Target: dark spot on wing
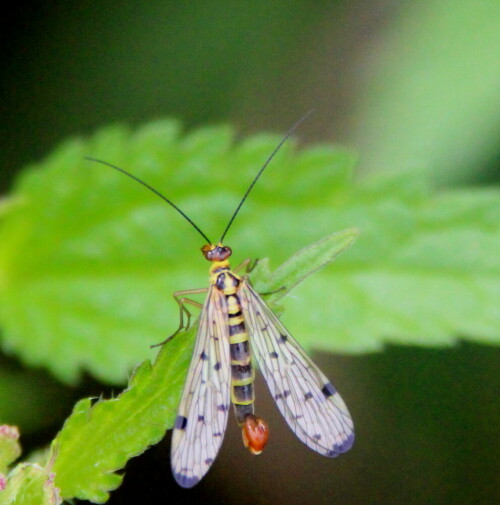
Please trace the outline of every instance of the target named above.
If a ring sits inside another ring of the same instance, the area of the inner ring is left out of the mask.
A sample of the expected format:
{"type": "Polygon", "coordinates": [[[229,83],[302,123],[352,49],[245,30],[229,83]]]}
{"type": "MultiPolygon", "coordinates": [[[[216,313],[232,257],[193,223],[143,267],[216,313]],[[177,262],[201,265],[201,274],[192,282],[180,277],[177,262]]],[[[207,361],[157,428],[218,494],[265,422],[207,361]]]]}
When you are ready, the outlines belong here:
{"type": "Polygon", "coordinates": [[[341,445],[338,450],[343,453],[347,451],[353,446],[355,438],[354,432],[351,432],[347,438],[341,445]]]}
{"type": "Polygon", "coordinates": [[[182,469],[181,471],[186,473],[174,473],[174,477],[178,484],[182,487],[186,488],[190,488],[192,487],[199,482],[199,478],[197,477],[191,477],[187,475],[186,476],[187,470],[188,469],[182,469]]]}
{"type": "Polygon", "coordinates": [[[336,389],[334,387],[331,383],[326,383],[321,390],[325,397],[327,398],[334,395],[336,393],[336,389]]]}
{"type": "Polygon", "coordinates": [[[216,371],[220,370],[222,365],[220,364],[222,363],[218,362],[214,365],[214,370],[216,371]]]}
{"type": "Polygon", "coordinates": [[[306,401],[312,398],[313,398],[313,394],[311,392],[307,392],[304,396],[304,398],[306,401]]]}
{"type": "Polygon", "coordinates": [[[278,353],[275,351],[271,351],[273,352],[269,352],[271,353],[269,354],[271,358],[276,359],[279,357],[278,353]]]}
{"type": "Polygon", "coordinates": [[[187,418],[183,416],[179,415],[178,415],[176,419],[174,424],[174,428],[177,429],[184,430],[187,424],[187,418]]]}
{"type": "Polygon", "coordinates": [[[206,360],[208,359],[208,355],[203,351],[202,352],[200,355],[200,359],[202,360],[206,360]]]}
{"type": "Polygon", "coordinates": [[[347,452],[352,446],[354,442],[354,433],[351,432],[348,436],[340,445],[336,444],[333,444],[331,449],[326,453],[326,456],[331,457],[336,457],[340,454],[347,452]]]}
{"type": "Polygon", "coordinates": [[[283,343],[287,342],[288,338],[288,336],[284,334],[280,334],[279,342],[282,343],[283,343]]]}

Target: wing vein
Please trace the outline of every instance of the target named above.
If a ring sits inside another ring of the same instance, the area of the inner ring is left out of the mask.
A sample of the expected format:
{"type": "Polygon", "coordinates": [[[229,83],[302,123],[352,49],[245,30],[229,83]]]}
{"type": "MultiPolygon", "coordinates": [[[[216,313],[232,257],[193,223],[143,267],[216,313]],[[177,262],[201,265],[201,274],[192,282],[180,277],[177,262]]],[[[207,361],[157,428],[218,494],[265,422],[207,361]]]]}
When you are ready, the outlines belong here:
{"type": "Polygon", "coordinates": [[[354,435],[352,419],[342,399],[325,376],[307,355],[252,287],[244,280],[239,288],[243,312],[248,325],[252,348],[269,389],[277,405],[288,424],[302,442],[315,451],[329,457],[334,457],[350,449],[354,440],[354,435]]]}
{"type": "Polygon", "coordinates": [[[194,351],[178,410],[178,415],[172,436],[171,457],[173,474],[178,483],[184,487],[192,487],[204,476],[218,454],[226,427],[230,400],[230,366],[227,323],[227,309],[224,298],[217,289],[211,286],[201,313],[194,351]]]}

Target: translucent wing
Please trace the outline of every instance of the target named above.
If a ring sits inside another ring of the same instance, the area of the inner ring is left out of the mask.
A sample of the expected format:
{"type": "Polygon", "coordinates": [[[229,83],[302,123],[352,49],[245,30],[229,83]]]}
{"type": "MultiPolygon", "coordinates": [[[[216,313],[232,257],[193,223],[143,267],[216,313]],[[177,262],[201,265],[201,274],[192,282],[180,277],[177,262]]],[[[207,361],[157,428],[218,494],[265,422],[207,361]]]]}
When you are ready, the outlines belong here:
{"type": "Polygon", "coordinates": [[[248,283],[243,280],[239,292],[245,320],[249,329],[251,345],[270,391],[284,418],[300,440],[310,448],[325,456],[334,457],[349,450],[354,442],[353,422],[345,404],[333,386],[284,327],[280,321],[248,283]]]}
{"type": "Polygon", "coordinates": [[[171,451],[171,460],[174,477],[180,485],[187,488],[195,485],[206,473],[217,455],[222,442],[226,427],[230,400],[230,363],[227,331],[227,310],[222,295],[211,286],[201,314],[196,342],[193,355],[173,431],[171,451]]]}

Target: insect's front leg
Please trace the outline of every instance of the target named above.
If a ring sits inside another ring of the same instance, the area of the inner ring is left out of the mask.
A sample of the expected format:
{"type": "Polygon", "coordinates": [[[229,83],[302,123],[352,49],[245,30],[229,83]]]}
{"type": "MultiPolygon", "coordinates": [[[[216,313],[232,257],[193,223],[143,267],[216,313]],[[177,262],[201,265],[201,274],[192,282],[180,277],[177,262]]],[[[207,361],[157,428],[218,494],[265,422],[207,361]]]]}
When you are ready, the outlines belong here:
{"type": "Polygon", "coordinates": [[[247,258],[235,268],[233,270],[234,273],[237,273],[244,268],[245,269],[245,273],[249,273],[255,268],[259,261],[260,260],[256,259],[253,260],[249,258],[247,258]]]}
{"type": "Polygon", "coordinates": [[[181,331],[189,328],[191,320],[191,312],[187,309],[186,304],[189,304],[198,308],[202,308],[202,304],[196,301],[186,297],[186,296],[190,295],[206,293],[208,288],[200,288],[198,289],[185,290],[174,292],[173,297],[178,304],[180,309],[179,326],[177,330],[165,340],[159,343],[149,346],[152,348],[164,345],[174,338],[181,331]],[[184,323],[184,315],[187,319],[188,322],[184,323]]]}

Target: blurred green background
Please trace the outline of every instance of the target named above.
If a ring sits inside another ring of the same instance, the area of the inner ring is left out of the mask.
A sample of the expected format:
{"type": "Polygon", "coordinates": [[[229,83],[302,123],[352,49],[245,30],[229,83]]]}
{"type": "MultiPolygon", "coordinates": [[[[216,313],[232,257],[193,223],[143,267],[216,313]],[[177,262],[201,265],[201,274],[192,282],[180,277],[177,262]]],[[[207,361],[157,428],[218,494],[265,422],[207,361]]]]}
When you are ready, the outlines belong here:
{"type": "MultiPolygon", "coordinates": [[[[17,6],[2,20],[2,104],[0,144],[1,186],[6,192],[20,168],[41,158],[66,136],[88,134],[103,125],[115,122],[133,125],[163,117],[177,117],[188,127],[229,122],[235,125],[242,136],[263,130],[283,132],[311,107],[317,110],[297,135],[303,143],[327,141],[349,146],[360,154],[359,177],[382,172],[421,171],[439,187],[498,184],[500,123],[500,4],[499,0],[347,1],[298,1],[251,2],[218,0],[210,2],[30,2],[17,6]]],[[[383,353],[364,356],[318,357],[326,373],[336,381],[352,412],[357,428],[357,444],[350,454],[333,463],[318,457],[294,441],[270,405],[262,410],[273,426],[283,428],[263,461],[249,467],[246,461],[237,461],[241,452],[234,428],[212,473],[193,492],[180,492],[171,481],[166,442],[131,464],[124,485],[108,503],[125,503],[152,498],[154,489],[172,503],[286,503],[485,504],[500,499],[498,476],[498,357],[497,349],[468,344],[449,349],[389,348],[383,353]]],[[[47,430],[58,430],[54,409],[46,408],[47,430]]],[[[19,366],[2,356],[2,370],[19,366]]],[[[38,371],[48,387],[60,387],[38,371]]],[[[85,385],[98,395],[100,386],[91,382],[85,385]]]]}

